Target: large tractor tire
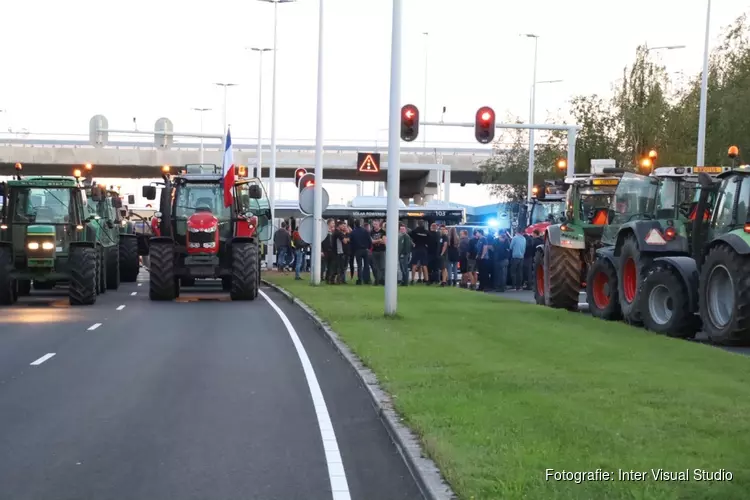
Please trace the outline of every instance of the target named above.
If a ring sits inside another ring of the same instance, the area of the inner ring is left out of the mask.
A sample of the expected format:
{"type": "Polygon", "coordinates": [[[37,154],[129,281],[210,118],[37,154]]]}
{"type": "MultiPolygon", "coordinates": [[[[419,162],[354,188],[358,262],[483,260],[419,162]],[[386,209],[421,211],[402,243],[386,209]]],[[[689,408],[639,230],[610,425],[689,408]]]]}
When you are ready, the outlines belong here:
{"type": "Polygon", "coordinates": [[[119,288],[121,279],[120,275],[119,256],[119,246],[114,246],[114,245],[106,249],[106,288],[112,290],[116,290],[119,288]]]}
{"type": "Polygon", "coordinates": [[[700,322],[691,307],[688,291],[682,278],[669,266],[658,264],[649,268],[645,278],[640,285],[638,308],[645,328],[653,332],[677,338],[693,338],[700,326],[700,322]]]}
{"type": "Polygon", "coordinates": [[[92,305],[96,302],[98,285],[97,284],[98,275],[97,273],[98,249],[93,247],[76,247],[70,247],[69,265],[70,267],[69,298],[70,305],[92,305]]]}
{"type": "Polygon", "coordinates": [[[18,297],[30,296],[32,285],[31,280],[17,280],[17,293],[18,297]]]}
{"type": "Polygon", "coordinates": [[[720,245],[711,249],[701,269],[699,292],[699,310],[703,323],[703,330],[714,343],[725,345],[742,345],[750,341],[750,257],[740,255],[727,245],[720,245]]]}
{"type": "Polygon", "coordinates": [[[643,263],[635,236],[631,235],[625,238],[621,247],[619,255],[618,286],[619,303],[623,318],[626,322],[635,325],[639,325],[642,323],[639,310],[639,300],[640,276],[643,263]]]}
{"type": "Polygon", "coordinates": [[[121,237],[119,244],[119,264],[120,280],[125,283],[129,283],[136,282],[139,271],[139,256],[138,239],[131,237],[121,237]]]}
{"type": "Polygon", "coordinates": [[[107,274],[106,276],[107,262],[106,258],[107,256],[107,249],[103,246],[99,247],[98,274],[98,288],[97,293],[102,294],[106,293],[107,287],[107,274]]]}
{"type": "Polygon", "coordinates": [[[177,298],[179,289],[179,280],[174,277],[174,252],[173,243],[171,242],[162,242],[152,243],[150,247],[151,266],[150,275],[150,283],[149,296],[151,300],[160,301],[170,301],[177,298]]]}
{"type": "Polygon", "coordinates": [[[544,292],[545,304],[549,307],[577,311],[579,295],[581,287],[581,268],[580,251],[552,245],[547,239],[544,248],[544,292]]]}
{"type": "Polygon", "coordinates": [[[17,285],[15,280],[11,278],[11,272],[13,268],[12,253],[12,249],[8,246],[2,246],[0,249],[0,305],[13,305],[17,300],[17,285]]]}
{"type": "Polygon", "coordinates": [[[249,242],[232,243],[232,270],[230,292],[230,299],[236,301],[243,301],[254,300],[258,294],[258,282],[257,278],[258,260],[258,244],[249,242]]]}
{"type": "Polygon", "coordinates": [[[592,265],[587,276],[586,283],[587,301],[591,315],[598,318],[611,321],[621,319],[621,312],[619,304],[618,291],[618,282],[616,270],[609,260],[602,258],[598,258],[592,265]]]}
{"type": "Polygon", "coordinates": [[[544,287],[545,289],[544,280],[545,276],[544,261],[544,251],[540,248],[536,248],[533,264],[534,273],[533,288],[535,301],[537,305],[545,305],[544,287]]]}

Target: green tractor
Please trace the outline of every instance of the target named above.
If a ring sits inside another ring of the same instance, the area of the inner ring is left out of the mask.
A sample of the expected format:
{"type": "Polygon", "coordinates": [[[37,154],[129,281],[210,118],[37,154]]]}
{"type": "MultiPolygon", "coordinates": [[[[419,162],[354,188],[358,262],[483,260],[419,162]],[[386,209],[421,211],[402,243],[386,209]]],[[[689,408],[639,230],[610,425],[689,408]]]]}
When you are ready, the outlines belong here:
{"type": "Polygon", "coordinates": [[[702,330],[713,343],[725,345],[740,345],[750,343],[750,210],[750,168],[743,167],[719,174],[718,184],[707,174],[700,174],[699,179],[701,189],[696,211],[707,216],[693,218],[692,223],[692,256],[667,256],[655,258],[646,270],[639,288],[639,305],[645,326],[650,330],[678,337],[692,338],[702,321],[702,330]],[[680,329],[684,324],[689,327],[680,329]]]}
{"type": "MultiPolygon", "coordinates": [[[[645,276],[652,271],[652,264],[656,258],[668,256],[690,256],[692,251],[692,221],[698,214],[698,199],[701,191],[697,176],[704,173],[715,176],[730,169],[726,167],[662,167],[655,170],[650,176],[628,173],[624,175],[615,193],[609,215],[609,224],[604,230],[602,241],[603,247],[597,251],[596,259],[589,272],[587,279],[587,300],[591,314],[596,317],[607,320],[623,319],[630,324],[642,324],[642,310],[640,306],[640,286],[645,276]]],[[[683,318],[688,322],[676,322],[677,316],[672,316],[672,320],[666,322],[660,327],[674,335],[682,335],[691,329],[694,335],[696,326],[692,317],[683,318]]],[[[680,297],[679,304],[671,304],[670,307],[683,307],[687,297],[680,297]]],[[[658,301],[664,299],[657,292],[652,298],[658,301]]]]}
{"type": "MultiPolygon", "coordinates": [[[[16,179],[0,183],[2,206],[0,214],[0,304],[7,305],[15,303],[19,297],[30,294],[31,283],[54,283],[63,281],[68,283],[70,305],[90,305],[95,303],[98,294],[103,292],[106,281],[104,275],[103,246],[98,242],[96,222],[98,217],[90,213],[87,207],[89,202],[84,188],[77,177],[57,176],[21,177],[22,166],[18,163],[16,179]]],[[[97,186],[93,194],[97,196],[101,195],[97,186]]]]}
{"type": "Polygon", "coordinates": [[[537,247],[534,259],[534,272],[533,287],[536,303],[550,307],[572,310],[578,310],[579,294],[583,286],[588,269],[593,262],[607,221],[609,206],[622,173],[619,169],[606,167],[598,169],[592,166],[592,174],[579,174],[565,179],[565,184],[569,185],[566,196],[566,209],[563,222],[549,225],[544,231],[544,244],[537,247]]]}

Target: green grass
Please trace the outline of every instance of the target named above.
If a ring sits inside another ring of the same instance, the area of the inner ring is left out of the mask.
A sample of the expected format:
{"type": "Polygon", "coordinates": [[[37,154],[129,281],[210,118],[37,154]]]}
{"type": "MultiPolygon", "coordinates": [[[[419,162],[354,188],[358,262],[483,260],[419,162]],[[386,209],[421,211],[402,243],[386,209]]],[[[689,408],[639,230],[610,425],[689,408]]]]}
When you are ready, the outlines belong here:
{"type": "Polygon", "coordinates": [[[279,284],[316,310],[375,373],[409,426],[419,435],[428,454],[434,459],[457,494],[464,499],[723,499],[750,499],[750,358],[711,347],[662,337],[623,324],[600,321],[586,315],[559,311],[463,290],[416,287],[399,288],[399,318],[389,320],[383,316],[383,287],[349,285],[312,287],[306,280],[294,282],[293,277],[266,273],[263,277],[279,284]],[[725,469],[733,474],[732,482],[656,481],[559,482],[545,480],[546,468],[573,471],[604,471],[664,469],[668,471],[725,469]]]}

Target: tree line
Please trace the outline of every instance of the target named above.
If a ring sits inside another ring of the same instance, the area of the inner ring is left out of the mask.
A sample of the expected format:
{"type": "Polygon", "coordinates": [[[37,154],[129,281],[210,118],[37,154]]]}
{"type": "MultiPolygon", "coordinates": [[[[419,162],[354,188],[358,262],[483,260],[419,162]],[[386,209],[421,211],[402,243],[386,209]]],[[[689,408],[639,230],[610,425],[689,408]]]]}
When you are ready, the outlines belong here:
{"type": "MultiPolygon", "coordinates": [[[[637,47],[634,61],[623,69],[622,77],[613,84],[612,96],[588,95],[574,96],[570,102],[570,114],[574,123],[583,126],[577,137],[575,172],[589,172],[591,159],[615,159],[619,167],[633,170],[652,148],[658,152],[657,165],[690,166],[696,163],[701,77],[701,72],[684,81],[675,81],[664,67],[651,58],[646,45],[637,47]]],[[[745,13],[722,31],[719,45],[713,49],[709,60],[705,165],[728,165],[727,150],[730,145],[739,146],[742,163],[750,163],[750,28],[745,13]]],[[[525,198],[528,169],[528,130],[501,130],[492,157],[480,165],[484,184],[488,184],[492,194],[504,196],[512,200],[525,198]]],[[[567,157],[567,138],[565,132],[549,132],[540,140],[538,131],[535,149],[535,182],[563,177],[563,173],[556,168],[557,160],[567,157]]],[[[547,121],[559,123],[558,117],[550,117],[547,121]]],[[[524,123],[513,117],[508,117],[511,122],[524,123]]]]}

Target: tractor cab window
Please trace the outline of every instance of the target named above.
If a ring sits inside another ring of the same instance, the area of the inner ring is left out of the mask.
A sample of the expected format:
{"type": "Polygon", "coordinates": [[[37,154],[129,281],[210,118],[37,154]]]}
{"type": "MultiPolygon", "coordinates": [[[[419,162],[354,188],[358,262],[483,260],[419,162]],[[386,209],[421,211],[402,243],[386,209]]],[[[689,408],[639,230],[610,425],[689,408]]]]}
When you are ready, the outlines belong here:
{"type": "Polygon", "coordinates": [[[736,182],[742,178],[736,177],[729,177],[724,180],[720,189],[715,211],[711,223],[711,227],[716,233],[720,234],[729,230],[733,223],[733,211],[736,194],[739,182],[736,182]]]}
{"type": "Polygon", "coordinates": [[[587,224],[602,225],[606,225],[608,218],[608,212],[613,195],[611,188],[599,188],[593,187],[581,191],[579,201],[579,218],[587,224]]]}
{"type": "Polygon", "coordinates": [[[539,202],[535,203],[530,220],[530,225],[532,225],[544,222],[557,223],[561,221],[565,214],[565,204],[564,199],[560,201],[548,202],[539,202]]]}
{"type": "Polygon", "coordinates": [[[622,224],[634,220],[650,218],[654,212],[659,183],[656,178],[629,173],[623,174],[623,176],[615,192],[610,208],[614,211],[614,215],[612,219],[609,223],[615,225],[622,224]]]}
{"type": "Polygon", "coordinates": [[[658,191],[656,200],[655,213],[657,219],[670,219],[676,217],[676,212],[679,205],[679,197],[682,182],[674,178],[664,178],[658,186],[658,191]]]}
{"type": "Polygon", "coordinates": [[[224,195],[223,188],[220,184],[208,183],[192,183],[188,182],[177,189],[174,197],[175,215],[176,219],[186,219],[194,214],[198,212],[210,212],[220,220],[225,221],[229,220],[231,215],[230,207],[224,207],[224,195]]]}
{"type": "Polygon", "coordinates": [[[743,176],[740,188],[739,198],[737,206],[737,224],[743,224],[747,222],[748,212],[748,205],[750,202],[750,177],[743,176]]]}
{"type": "Polygon", "coordinates": [[[71,203],[71,190],[67,188],[16,188],[14,192],[14,210],[13,217],[15,223],[31,223],[64,224],[69,223],[73,216],[71,203]]]}

